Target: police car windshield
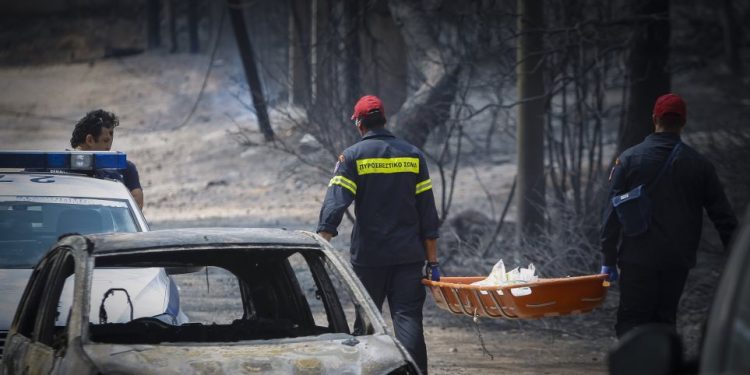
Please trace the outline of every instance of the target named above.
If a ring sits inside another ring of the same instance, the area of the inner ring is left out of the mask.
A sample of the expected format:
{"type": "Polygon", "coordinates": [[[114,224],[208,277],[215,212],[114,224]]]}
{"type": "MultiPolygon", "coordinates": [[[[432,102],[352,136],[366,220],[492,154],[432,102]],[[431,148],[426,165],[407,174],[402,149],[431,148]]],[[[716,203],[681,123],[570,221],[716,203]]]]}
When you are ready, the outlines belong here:
{"type": "Polygon", "coordinates": [[[86,234],[108,232],[136,232],[138,227],[126,201],[61,197],[38,197],[0,196],[0,268],[33,268],[59,236],[66,233],[75,233],[86,234]]]}

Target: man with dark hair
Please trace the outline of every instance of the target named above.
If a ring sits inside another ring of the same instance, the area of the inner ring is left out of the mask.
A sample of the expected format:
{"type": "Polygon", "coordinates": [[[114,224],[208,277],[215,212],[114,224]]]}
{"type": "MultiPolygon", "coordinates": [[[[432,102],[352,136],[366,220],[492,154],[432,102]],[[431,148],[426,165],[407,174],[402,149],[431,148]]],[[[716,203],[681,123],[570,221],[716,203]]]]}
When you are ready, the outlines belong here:
{"type": "MultiPolygon", "coordinates": [[[[70,142],[71,146],[76,150],[89,151],[110,151],[114,136],[114,128],[119,125],[119,119],[112,113],[99,109],[87,113],[75,126],[70,142]]],[[[121,179],[130,192],[134,199],[142,210],[144,198],[142,188],[140,184],[138,172],[136,166],[128,159],[127,167],[122,174],[121,179]]]]}
{"type": "MultiPolygon", "coordinates": [[[[386,120],[383,105],[379,98],[369,95],[361,98],[355,106],[352,117],[363,140],[345,150],[339,157],[322,206],[317,231],[326,241],[337,235],[337,228],[347,207],[354,201],[356,221],[351,236],[351,261],[353,268],[379,309],[388,298],[396,338],[404,345],[423,373],[427,375],[427,359],[422,320],[422,310],[425,299],[425,290],[421,283],[423,268],[427,277],[437,281],[440,277],[437,258],[437,243],[439,223],[432,190],[432,185],[423,153],[416,147],[394,136],[384,127],[386,120]]],[[[362,322],[356,320],[355,330],[361,329],[362,322]]]]}
{"type": "Polygon", "coordinates": [[[662,323],[675,327],[677,307],[690,269],[695,266],[702,225],[704,207],[720,235],[723,244],[726,249],[738,223],[712,164],[704,157],[681,141],[680,134],[686,122],[686,105],[679,96],[671,93],[659,97],[654,106],[652,120],[656,131],[641,143],[624,151],[617,159],[610,175],[610,194],[602,225],[601,239],[603,258],[601,273],[608,274],[611,282],[617,280],[619,266],[620,298],[615,329],[618,338],[639,325],[651,323],[662,323]],[[625,211],[620,204],[628,204],[633,211],[625,211]],[[642,200],[647,197],[649,204],[642,200]]]}

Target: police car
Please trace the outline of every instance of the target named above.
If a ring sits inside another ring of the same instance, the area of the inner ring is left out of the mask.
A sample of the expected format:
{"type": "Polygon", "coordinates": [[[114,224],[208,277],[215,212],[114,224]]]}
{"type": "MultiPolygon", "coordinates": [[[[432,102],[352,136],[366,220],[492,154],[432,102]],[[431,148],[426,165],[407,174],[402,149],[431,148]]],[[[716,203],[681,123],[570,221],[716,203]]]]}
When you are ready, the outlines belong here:
{"type": "MultiPolygon", "coordinates": [[[[0,151],[0,358],[9,326],[34,267],[61,235],[68,233],[139,232],[148,231],[148,225],[129,192],[121,182],[109,178],[117,176],[117,171],[126,167],[126,155],[118,152],[50,152],[0,151]]],[[[129,289],[137,304],[149,307],[138,312],[142,316],[158,316],[166,320],[186,322],[187,318],[180,310],[177,288],[163,268],[109,269],[93,274],[94,284],[129,289]]],[[[128,305],[124,302],[110,306],[110,321],[126,320],[128,305]]],[[[60,301],[61,305],[70,307],[72,297],[60,301]]],[[[105,293],[95,289],[93,293],[105,293]]]]}

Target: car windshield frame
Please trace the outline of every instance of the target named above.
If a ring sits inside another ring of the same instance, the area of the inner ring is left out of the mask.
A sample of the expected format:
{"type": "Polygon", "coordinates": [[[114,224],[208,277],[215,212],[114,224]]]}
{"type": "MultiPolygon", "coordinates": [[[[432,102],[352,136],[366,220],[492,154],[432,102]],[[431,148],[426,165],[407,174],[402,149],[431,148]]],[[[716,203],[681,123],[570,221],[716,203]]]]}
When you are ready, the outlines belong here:
{"type": "MultiPolygon", "coordinates": [[[[288,253],[287,256],[298,254],[317,266],[310,267],[313,273],[319,276],[321,272],[325,273],[323,284],[330,286],[335,283],[334,278],[343,282],[333,293],[329,290],[325,291],[322,300],[330,300],[325,303],[326,315],[329,319],[331,333],[342,334],[347,337],[363,335],[383,334],[385,331],[377,315],[364,306],[368,301],[359,300],[357,285],[352,280],[348,281],[346,273],[338,267],[328,253],[319,248],[288,246],[248,246],[234,247],[211,246],[186,249],[173,248],[143,249],[132,252],[113,254],[97,254],[87,257],[85,275],[81,275],[87,285],[80,295],[82,300],[75,303],[76,308],[81,308],[82,328],[81,336],[84,344],[103,345],[122,344],[126,345],[135,343],[100,341],[92,338],[90,330],[97,325],[90,324],[91,318],[90,314],[92,302],[101,303],[97,296],[92,296],[91,275],[95,269],[148,267],[183,268],[208,266],[184,260],[191,253],[201,258],[209,256],[208,252],[224,252],[223,257],[228,257],[227,252],[237,252],[237,258],[244,260],[259,256],[247,252],[288,253]],[[354,320],[349,321],[349,317],[339,316],[340,311],[330,311],[331,306],[335,310],[342,309],[343,297],[337,293],[344,291],[348,298],[364,320],[365,330],[357,333],[347,330],[347,322],[353,324],[354,320]],[[173,256],[180,253],[171,262],[153,260],[164,256],[173,256]],[[344,326],[333,323],[337,321],[344,326]],[[342,323],[339,319],[346,319],[342,323]]],[[[164,342],[175,345],[200,342],[206,344],[221,342],[214,340],[165,340],[164,342]]],[[[283,340],[318,337],[323,331],[315,334],[274,338],[283,340]]],[[[257,339],[247,338],[240,341],[253,341],[257,339]]],[[[221,328],[221,323],[213,327],[221,328]]],[[[204,326],[210,328],[209,324],[204,326]]]]}

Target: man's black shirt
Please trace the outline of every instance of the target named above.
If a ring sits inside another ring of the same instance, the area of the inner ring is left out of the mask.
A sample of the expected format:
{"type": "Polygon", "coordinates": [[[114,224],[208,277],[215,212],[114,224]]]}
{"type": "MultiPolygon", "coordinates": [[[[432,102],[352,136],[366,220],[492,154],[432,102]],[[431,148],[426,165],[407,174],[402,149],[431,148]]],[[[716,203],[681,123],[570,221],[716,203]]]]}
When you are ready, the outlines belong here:
{"type": "Polygon", "coordinates": [[[121,181],[126,187],[130,191],[137,189],[141,189],[141,185],[139,179],[139,175],[135,164],[128,160],[127,162],[126,169],[122,170],[114,169],[109,169],[97,170],[95,174],[96,177],[105,178],[121,181]]]}
{"type": "Polygon", "coordinates": [[[631,264],[655,265],[669,265],[690,268],[694,266],[701,233],[704,207],[720,235],[723,244],[726,248],[737,225],[737,221],[713,166],[707,159],[685,144],[677,151],[670,170],[662,176],[657,185],[648,188],[652,207],[652,216],[648,231],[638,236],[621,236],[621,225],[611,205],[611,198],[625,193],[641,184],[649,184],[653,181],[675,145],[681,140],[677,133],[662,132],[649,135],[643,142],[624,151],[618,159],[611,174],[610,193],[603,220],[601,239],[604,265],[613,266],[619,262],[631,264]]]}
{"type": "Polygon", "coordinates": [[[127,161],[127,168],[122,172],[123,177],[122,180],[124,185],[131,191],[137,189],[141,189],[141,185],[139,179],[139,174],[135,165],[135,164],[130,161],[127,161]]]}

